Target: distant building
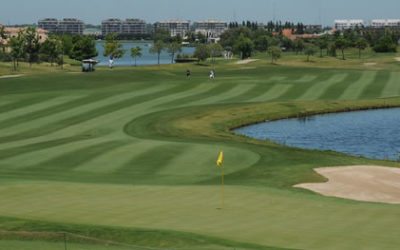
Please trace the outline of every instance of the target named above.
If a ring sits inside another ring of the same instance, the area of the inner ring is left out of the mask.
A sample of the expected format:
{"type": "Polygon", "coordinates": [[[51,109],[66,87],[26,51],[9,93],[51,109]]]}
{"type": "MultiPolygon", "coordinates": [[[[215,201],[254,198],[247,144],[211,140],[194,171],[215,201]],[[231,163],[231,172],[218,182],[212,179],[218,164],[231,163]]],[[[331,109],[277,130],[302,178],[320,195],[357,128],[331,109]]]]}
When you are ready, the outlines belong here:
{"type": "Polygon", "coordinates": [[[304,27],[304,31],[307,33],[320,33],[323,29],[322,25],[305,25],[304,27]]]}
{"type": "Polygon", "coordinates": [[[163,21],[155,23],[155,28],[157,29],[161,29],[168,30],[170,33],[171,37],[179,36],[184,37],[185,37],[189,30],[190,23],[189,21],[175,20],[171,20],[167,21],[163,21]]]}
{"type": "MultiPolygon", "coordinates": [[[[7,45],[9,41],[10,38],[17,37],[20,32],[25,30],[28,28],[26,27],[5,27],[5,33],[7,37],[7,39],[3,40],[0,37],[0,44],[7,45]]],[[[36,32],[39,38],[39,42],[42,43],[48,39],[48,31],[37,27],[36,32]]],[[[1,24],[0,26],[1,28],[1,24]]]]}
{"type": "Polygon", "coordinates": [[[83,32],[83,35],[96,36],[100,36],[102,33],[101,29],[97,28],[90,28],[86,27],[83,32]]]}
{"type": "Polygon", "coordinates": [[[353,29],[357,27],[364,27],[365,23],[364,20],[358,19],[352,19],[348,20],[335,20],[335,29],[340,30],[353,29]]]}
{"type": "Polygon", "coordinates": [[[223,33],[227,30],[228,26],[226,22],[219,21],[213,20],[205,20],[207,21],[203,21],[195,22],[194,25],[195,33],[200,33],[206,36],[208,39],[210,41],[219,39],[222,33],[223,33]]]}
{"type": "Polygon", "coordinates": [[[353,19],[349,20],[335,20],[334,24],[335,28],[335,29],[340,30],[344,30],[357,28],[357,27],[361,28],[365,26],[365,24],[364,20],[358,19],[353,19]]]}
{"type": "Polygon", "coordinates": [[[122,32],[123,34],[132,35],[139,35],[146,34],[146,23],[144,20],[136,19],[126,19],[122,24],[122,32]]]}
{"type": "Polygon", "coordinates": [[[57,33],[58,31],[58,25],[59,21],[57,19],[53,18],[45,18],[47,19],[40,20],[38,23],[38,27],[42,29],[46,30],[51,33],[57,33]]]}
{"type": "MultiPolygon", "coordinates": [[[[283,29],[282,31],[282,35],[287,38],[291,40],[304,39],[315,39],[320,37],[322,35],[320,34],[294,34],[292,29],[283,29]]],[[[277,35],[278,35],[278,33],[274,34],[277,35]]]]}
{"type": "Polygon", "coordinates": [[[82,35],[85,27],[85,25],[83,21],[73,18],[67,18],[60,20],[59,20],[52,18],[45,18],[47,19],[43,19],[38,22],[38,27],[48,31],[48,32],[53,33],[64,33],[78,35],[82,35]]]}
{"type": "Polygon", "coordinates": [[[400,19],[376,19],[371,21],[371,27],[374,28],[384,28],[388,27],[393,28],[400,28],[400,19]]]}
{"type": "Polygon", "coordinates": [[[102,35],[105,36],[109,34],[113,33],[121,35],[142,35],[147,33],[146,24],[147,23],[143,20],[137,19],[127,19],[123,21],[122,20],[113,18],[114,19],[108,19],[103,21],[102,24],[102,35]]]}
{"type": "Polygon", "coordinates": [[[122,21],[119,19],[111,18],[113,19],[109,19],[102,21],[102,35],[105,36],[109,34],[114,33],[118,34],[122,33],[122,21]]]}
{"type": "Polygon", "coordinates": [[[73,18],[66,18],[60,21],[59,20],[58,31],[60,33],[66,33],[71,34],[82,35],[85,27],[85,25],[83,21],[73,18]]]}

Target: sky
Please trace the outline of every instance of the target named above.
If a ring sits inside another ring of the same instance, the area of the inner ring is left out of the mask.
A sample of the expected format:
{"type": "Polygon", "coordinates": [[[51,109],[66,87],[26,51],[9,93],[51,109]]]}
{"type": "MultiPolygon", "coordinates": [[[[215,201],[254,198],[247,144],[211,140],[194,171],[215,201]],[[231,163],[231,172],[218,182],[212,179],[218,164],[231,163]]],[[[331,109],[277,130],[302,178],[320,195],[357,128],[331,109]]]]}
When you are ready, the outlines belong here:
{"type": "Polygon", "coordinates": [[[28,24],[36,23],[40,19],[51,17],[60,19],[67,17],[79,18],[88,24],[100,24],[102,20],[113,17],[124,19],[129,18],[140,18],[152,22],[169,19],[181,19],[195,21],[207,19],[216,19],[224,21],[236,21],[249,20],[261,22],[266,22],[270,20],[276,20],[298,22],[302,22],[306,24],[315,24],[332,25],[335,19],[363,19],[367,21],[373,19],[400,19],[400,0],[382,0],[378,1],[366,0],[85,0],[0,0],[0,24],[28,24]]]}

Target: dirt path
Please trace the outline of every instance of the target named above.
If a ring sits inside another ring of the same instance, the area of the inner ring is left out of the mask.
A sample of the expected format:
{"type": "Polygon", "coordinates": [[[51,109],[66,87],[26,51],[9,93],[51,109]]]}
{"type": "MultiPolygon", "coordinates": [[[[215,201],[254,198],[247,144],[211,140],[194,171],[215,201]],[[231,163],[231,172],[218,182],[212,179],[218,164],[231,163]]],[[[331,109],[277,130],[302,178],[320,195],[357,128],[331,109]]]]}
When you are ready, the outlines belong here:
{"type": "Polygon", "coordinates": [[[307,189],[321,194],[326,196],[330,196],[362,201],[377,202],[395,204],[400,204],[400,168],[394,168],[375,166],[350,166],[346,167],[337,167],[321,168],[315,169],[316,172],[330,180],[326,183],[300,184],[294,187],[307,189]]]}

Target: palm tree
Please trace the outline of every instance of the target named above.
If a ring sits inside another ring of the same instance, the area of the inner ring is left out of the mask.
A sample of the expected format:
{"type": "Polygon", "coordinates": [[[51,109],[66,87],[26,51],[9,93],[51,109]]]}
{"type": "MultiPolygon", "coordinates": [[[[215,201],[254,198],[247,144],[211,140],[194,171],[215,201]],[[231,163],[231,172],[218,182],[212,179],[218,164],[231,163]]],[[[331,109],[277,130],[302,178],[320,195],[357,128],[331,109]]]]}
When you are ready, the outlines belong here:
{"type": "Polygon", "coordinates": [[[138,46],[137,46],[133,48],[131,48],[131,57],[134,59],[135,63],[135,68],[137,65],[137,57],[141,57],[142,55],[142,51],[141,53],[142,49],[138,46]]]}

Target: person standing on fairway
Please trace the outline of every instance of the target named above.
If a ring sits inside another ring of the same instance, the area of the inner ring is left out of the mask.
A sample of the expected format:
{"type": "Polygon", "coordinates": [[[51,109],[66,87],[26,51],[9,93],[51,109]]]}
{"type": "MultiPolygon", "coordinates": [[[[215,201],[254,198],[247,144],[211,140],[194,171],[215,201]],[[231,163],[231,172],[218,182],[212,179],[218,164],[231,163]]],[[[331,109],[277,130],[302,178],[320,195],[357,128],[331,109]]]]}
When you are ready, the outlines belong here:
{"type": "Polygon", "coordinates": [[[188,69],[187,68],[186,74],[187,78],[190,78],[191,74],[191,71],[188,69]]]}
{"type": "Polygon", "coordinates": [[[210,79],[215,79],[215,74],[214,70],[211,70],[210,73],[210,77],[209,75],[210,79]]]}
{"type": "Polygon", "coordinates": [[[112,70],[114,61],[113,59],[113,56],[111,55],[109,59],[109,68],[111,68],[112,70]]]}

